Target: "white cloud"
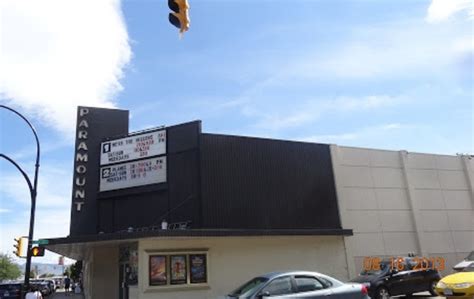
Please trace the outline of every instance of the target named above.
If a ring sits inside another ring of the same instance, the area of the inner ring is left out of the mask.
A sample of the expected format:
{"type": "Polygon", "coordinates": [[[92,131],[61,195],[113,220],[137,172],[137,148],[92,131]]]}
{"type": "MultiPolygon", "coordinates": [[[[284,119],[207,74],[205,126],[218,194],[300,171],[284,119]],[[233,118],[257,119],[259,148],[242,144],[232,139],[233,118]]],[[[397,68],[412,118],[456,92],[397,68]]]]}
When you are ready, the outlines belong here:
{"type": "MultiPolygon", "coordinates": [[[[51,166],[55,162],[46,162],[40,167],[40,171],[38,179],[38,188],[37,203],[35,217],[35,222],[34,239],[63,237],[67,236],[69,232],[71,197],[72,172],[64,170],[64,168],[51,166]]],[[[0,197],[2,205],[8,200],[12,207],[8,213],[1,217],[0,252],[12,252],[13,248],[13,238],[19,236],[27,235],[29,230],[30,209],[31,205],[30,195],[25,181],[18,171],[14,170],[8,172],[2,169],[2,180],[0,180],[0,197]]],[[[48,252],[45,257],[39,258],[35,258],[35,262],[42,262],[57,263],[58,259],[58,255],[48,252]]],[[[33,179],[32,174],[29,178],[33,179]]]]}
{"type": "MultiPolygon", "coordinates": [[[[35,224],[34,239],[52,238],[59,237],[66,237],[69,233],[69,214],[65,209],[57,208],[52,209],[44,209],[36,211],[35,224]]],[[[12,221],[6,222],[2,221],[1,224],[2,228],[0,238],[0,252],[5,253],[11,253],[13,249],[14,238],[20,236],[24,236],[28,234],[29,216],[29,210],[17,213],[17,217],[12,221]]],[[[45,263],[58,263],[58,255],[47,250],[44,257],[39,257],[34,259],[34,262],[45,263]]],[[[25,261],[15,258],[18,263],[22,263],[25,261]]],[[[66,263],[70,263],[71,260],[67,259],[66,263]]]]}
{"type": "Polygon", "coordinates": [[[329,52],[308,52],[308,54],[292,64],[285,73],[283,77],[293,77],[292,80],[324,80],[329,78],[340,79],[378,79],[415,79],[422,77],[448,76],[451,67],[462,54],[459,50],[466,50],[466,40],[472,41],[472,32],[469,27],[460,24],[435,28],[417,21],[386,25],[382,25],[376,28],[365,28],[354,33],[353,38],[347,40],[336,49],[329,52]]]}
{"type": "Polygon", "coordinates": [[[441,22],[448,19],[459,12],[463,11],[467,11],[471,19],[474,15],[474,5],[471,0],[432,0],[427,13],[426,20],[431,23],[441,22]]]}
{"type": "MultiPolygon", "coordinates": [[[[69,168],[57,168],[47,163],[42,165],[39,170],[38,181],[37,206],[38,208],[59,206],[63,208],[70,209],[70,192],[72,184],[72,171],[69,171],[69,168]]],[[[28,206],[30,205],[31,199],[27,184],[24,178],[16,169],[12,168],[12,171],[7,172],[7,171],[2,172],[2,178],[0,181],[0,194],[20,204],[28,206]]],[[[28,174],[30,179],[33,180],[33,174],[28,174]]],[[[34,163],[29,163],[30,165],[34,165],[34,163]]]]}
{"type": "Polygon", "coordinates": [[[12,211],[11,210],[2,208],[0,208],[0,214],[4,213],[8,213],[12,211]]]}
{"type": "MultiPolygon", "coordinates": [[[[348,132],[336,134],[320,135],[315,135],[301,138],[298,140],[309,142],[325,143],[342,145],[350,143],[354,145],[354,141],[365,142],[369,140],[377,138],[379,139],[383,138],[387,138],[387,134],[390,134],[398,130],[405,129],[412,129],[416,126],[402,124],[398,123],[388,123],[390,124],[385,124],[361,128],[352,132],[348,132]]],[[[359,146],[362,146],[358,143],[355,143],[359,146]]]]}
{"type": "Polygon", "coordinates": [[[385,95],[371,95],[369,96],[356,97],[344,96],[336,97],[332,99],[313,99],[299,104],[294,103],[286,109],[279,107],[272,109],[270,104],[267,109],[260,109],[258,103],[246,103],[242,108],[243,114],[247,116],[256,118],[256,122],[255,127],[260,129],[273,130],[278,130],[297,127],[311,123],[319,119],[321,115],[328,113],[334,113],[357,112],[373,110],[390,106],[398,105],[407,101],[406,96],[393,97],[385,95]]]}
{"type": "Polygon", "coordinates": [[[25,1],[5,0],[0,2],[1,18],[0,89],[0,100],[10,105],[18,106],[39,118],[52,127],[71,136],[75,125],[74,121],[77,105],[108,107],[114,107],[114,96],[122,87],[119,81],[123,74],[123,69],[132,57],[126,28],[121,11],[120,0],[73,0],[69,1],[59,0],[25,1]]]}

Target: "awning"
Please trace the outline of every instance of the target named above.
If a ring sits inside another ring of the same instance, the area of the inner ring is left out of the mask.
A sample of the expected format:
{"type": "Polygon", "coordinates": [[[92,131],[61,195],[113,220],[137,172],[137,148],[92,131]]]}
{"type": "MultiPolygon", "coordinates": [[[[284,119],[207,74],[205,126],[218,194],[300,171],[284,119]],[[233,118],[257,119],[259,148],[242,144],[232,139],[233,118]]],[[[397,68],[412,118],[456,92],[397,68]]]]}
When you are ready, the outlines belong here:
{"type": "Polygon", "coordinates": [[[67,257],[79,260],[83,259],[88,249],[98,246],[113,246],[136,241],[143,238],[178,238],[182,237],[191,238],[216,237],[268,236],[353,236],[353,229],[269,229],[267,230],[257,229],[185,229],[167,230],[157,229],[153,230],[141,229],[137,230],[131,229],[127,231],[111,233],[106,233],[91,235],[74,236],[62,238],[46,239],[48,243],[44,246],[49,250],[67,257]]]}

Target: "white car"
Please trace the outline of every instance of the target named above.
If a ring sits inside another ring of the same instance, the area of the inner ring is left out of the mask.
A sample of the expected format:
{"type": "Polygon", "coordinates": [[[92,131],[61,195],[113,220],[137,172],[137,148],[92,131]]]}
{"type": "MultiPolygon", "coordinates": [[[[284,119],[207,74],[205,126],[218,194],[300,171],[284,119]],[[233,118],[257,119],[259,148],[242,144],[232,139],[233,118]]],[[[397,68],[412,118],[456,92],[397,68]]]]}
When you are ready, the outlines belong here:
{"type": "Polygon", "coordinates": [[[462,261],[454,266],[453,269],[457,271],[461,271],[469,265],[474,261],[474,251],[470,251],[472,252],[462,261]]]}

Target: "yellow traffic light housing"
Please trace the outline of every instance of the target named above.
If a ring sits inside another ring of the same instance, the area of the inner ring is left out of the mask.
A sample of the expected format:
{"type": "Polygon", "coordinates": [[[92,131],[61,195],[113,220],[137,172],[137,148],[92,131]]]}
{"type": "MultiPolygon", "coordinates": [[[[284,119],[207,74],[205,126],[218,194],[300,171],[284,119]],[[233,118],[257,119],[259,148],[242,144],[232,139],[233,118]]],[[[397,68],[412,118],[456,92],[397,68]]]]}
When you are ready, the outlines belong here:
{"type": "Polygon", "coordinates": [[[36,247],[31,248],[31,256],[36,257],[40,256],[44,256],[45,254],[45,247],[40,246],[36,246],[36,247]]]}
{"type": "Polygon", "coordinates": [[[25,257],[23,254],[27,239],[26,237],[16,237],[18,238],[14,238],[15,244],[13,245],[16,249],[13,251],[16,256],[19,257],[25,257]]]}
{"type": "Polygon", "coordinates": [[[180,29],[180,34],[182,34],[188,30],[190,25],[190,21],[188,12],[189,8],[188,0],[168,0],[168,6],[173,12],[169,14],[169,20],[171,24],[180,29]]]}

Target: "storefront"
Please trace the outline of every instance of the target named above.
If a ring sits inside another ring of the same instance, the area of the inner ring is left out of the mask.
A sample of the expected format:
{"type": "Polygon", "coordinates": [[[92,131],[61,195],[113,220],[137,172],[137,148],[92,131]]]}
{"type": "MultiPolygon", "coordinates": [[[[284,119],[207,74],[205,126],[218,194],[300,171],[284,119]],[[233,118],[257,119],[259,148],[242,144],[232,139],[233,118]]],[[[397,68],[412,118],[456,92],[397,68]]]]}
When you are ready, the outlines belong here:
{"type": "Polygon", "coordinates": [[[79,107],[78,112],[70,234],[67,238],[49,240],[48,249],[84,261],[84,288],[87,298],[155,298],[158,293],[160,298],[215,298],[225,295],[239,284],[259,274],[271,271],[290,269],[304,269],[324,272],[342,279],[349,278],[343,237],[352,235],[352,230],[341,227],[329,145],[305,143],[202,133],[200,121],[132,133],[128,133],[128,112],[121,110],[79,107]]]}
{"type": "Polygon", "coordinates": [[[474,231],[473,160],[468,156],[445,156],[341,147],[330,145],[202,133],[200,121],[132,133],[128,133],[128,111],[85,107],[79,107],[72,201],[70,236],[64,238],[50,239],[48,249],[84,262],[84,287],[86,298],[204,298],[220,298],[241,283],[263,273],[279,270],[308,270],[321,272],[343,280],[353,277],[362,268],[362,260],[369,256],[397,256],[413,252],[426,256],[437,255],[446,259],[447,267],[474,248],[474,231]],[[442,235],[442,241],[436,243],[436,234],[442,235]]]}

